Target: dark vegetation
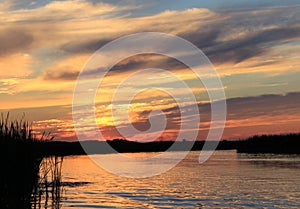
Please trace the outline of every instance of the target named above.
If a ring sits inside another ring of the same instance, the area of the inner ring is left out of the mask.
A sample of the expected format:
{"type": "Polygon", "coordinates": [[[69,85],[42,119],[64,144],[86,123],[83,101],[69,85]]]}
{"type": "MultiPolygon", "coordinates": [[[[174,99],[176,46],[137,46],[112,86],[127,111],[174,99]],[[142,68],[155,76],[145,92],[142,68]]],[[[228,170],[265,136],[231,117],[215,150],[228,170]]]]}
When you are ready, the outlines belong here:
{"type": "MultiPolygon", "coordinates": [[[[89,147],[89,154],[106,154],[110,153],[108,150],[104,149],[104,142],[96,141],[85,141],[80,143],[78,142],[57,142],[53,141],[46,144],[46,146],[41,146],[45,153],[51,154],[59,156],[74,155],[82,155],[86,154],[85,150],[81,147],[89,147]]],[[[132,152],[132,153],[137,152],[162,152],[167,150],[173,145],[174,141],[159,141],[144,143],[129,141],[121,139],[115,139],[107,142],[114,150],[121,153],[132,152]]],[[[198,141],[194,142],[188,141],[178,142],[178,145],[171,151],[180,151],[191,150],[188,148],[192,147],[192,150],[202,150],[205,141],[198,141]]],[[[236,142],[226,141],[221,141],[219,144],[217,149],[226,150],[232,149],[236,149],[236,142]]],[[[212,145],[216,142],[211,142],[212,145]]]]}
{"type": "MultiPolygon", "coordinates": [[[[0,209],[11,208],[41,208],[43,195],[52,199],[51,208],[58,208],[61,191],[60,183],[61,179],[61,165],[62,159],[58,157],[45,154],[40,148],[40,147],[49,142],[52,138],[44,133],[41,138],[37,139],[34,135],[28,123],[22,120],[18,121],[10,121],[8,113],[7,116],[1,115],[0,124],[0,157],[1,167],[0,190],[0,209]]],[[[43,200],[48,201],[45,198],[43,200]]]]}
{"type": "MultiPolygon", "coordinates": [[[[254,136],[244,140],[223,140],[218,143],[217,150],[236,150],[240,153],[268,153],[291,154],[300,154],[300,134],[287,134],[285,135],[268,135],[254,136]]],[[[81,155],[86,154],[82,147],[89,147],[89,154],[107,154],[109,152],[103,148],[105,142],[93,141],[77,142],[53,142],[55,141],[45,144],[41,144],[41,150],[49,155],[65,156],[68,155],[81,155]]],[[[121,153],[130,152],[162,152],[168,150],[173,145],[174,141],[158,141],[146,143],[133,142],[121,139],[114,139],[116,140],[107,141],[112,148],[121,153]]],[[[202,150],[205,141],[199,141],[193,142],[187,140],[179,142],[173,151],[185,151],[192,147],[192,150],[202,150]]],[[[207,150],[217,142],[208,142],[207,150]]]]}
{"type": "Polygon", "coordinates": [[[255,136],[251,137],[246,140],[244,140],[238,141],[236,148],[238,153],[261,153],[294,154],[300,154],[300,134],[283,134],[281,135],[267,135],[255,136]]]}

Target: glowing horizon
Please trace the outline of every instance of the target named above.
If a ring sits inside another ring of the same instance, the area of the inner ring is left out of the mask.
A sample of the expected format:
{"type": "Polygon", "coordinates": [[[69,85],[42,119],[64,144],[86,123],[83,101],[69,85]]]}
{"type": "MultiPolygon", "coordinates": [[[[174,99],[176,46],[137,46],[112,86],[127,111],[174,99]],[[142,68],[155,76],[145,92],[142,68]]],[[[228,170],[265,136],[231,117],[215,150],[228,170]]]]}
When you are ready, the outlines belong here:
{"type": "MultiPolygon", "coordinates": [[[[119,2],[79,0],[24,2],[5,0],[0,3],[0,47],[0,86],[1,112],[11,112],[12,117],[20,117],[24,111],[27,120],[32,121],[36,130],[45,129],[53,132],[58,140],[76,140],[72,119],[71,109],[74,86],[79,73],[92,54],[103,45],[121,36],[144,31],[154,31],[172,34],[184,38],[197,46],[208,56],[221,78],[228,101],[228,117],[223,138],[244,138],[251,135],[280,133],[299,132],[300,118],[299,108],[300,96],[299,73],[300,69],[300,27],[299,4],[291,3],[280,4],[270,3],[262,7],[258,1],[253,1],[250,6],[234,5],[234,1],[230,1],[227,7],[214,0],[209,3],[202,2],[181,4],[176,1],[173,6],[155,1],[151,4],[137,4],[133,1],[126,4],[119,2]]],[[[201,119],[199,139],[205,138],[210,124],[209,101],[205,88],[197,82],[194,74],[182,63],[163,56],[148,55],[146,56],[135,56],[118,63],[105,79],[103,84],[96,97],[96,108],[97,122],[107,139],[123,138],[114,128],[115,123],[127,125],[123,118],[112,119],[109,106],[115,88],[119,82],[131,73],[144,68],[159,68],[166,69],[177,75],[186,82],[197,98],[201,119]]],[[[158,140],[171,140],[177,135],[179,118],[177,105],[170,96],[156,90],[140,92],[130,106],[130,122],[141,131],[149,128],[147,117],[151,110],[163,110],[169,116],[169,122],[164,134],[158,140]]],[[[150,81],[163,86],[170,82],[167,76],[159,80],[150,81]]],[[[95,67],[87,76],[87,81],[93,78],[95,67]]],[[[178,88],[178,94],[185,94],[184,90],[178,88]]],[[[134,85],[144,85],[138,79],[134,85]]],[[[125,53],[120,50],[113,53],[125,53]]],[[[124,89],[125,93],[131,89],[124,89]]]]}

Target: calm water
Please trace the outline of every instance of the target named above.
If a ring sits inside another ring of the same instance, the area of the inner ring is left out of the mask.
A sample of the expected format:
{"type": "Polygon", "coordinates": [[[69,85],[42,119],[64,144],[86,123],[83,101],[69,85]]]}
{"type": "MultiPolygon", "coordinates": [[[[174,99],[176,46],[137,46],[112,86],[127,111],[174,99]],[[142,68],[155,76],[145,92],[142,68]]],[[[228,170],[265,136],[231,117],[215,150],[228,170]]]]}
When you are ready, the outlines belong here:
{"type": "MultiPolygon", "coordinates": [[[[300,155],[289,156],[279,155],[254,155],[238,154],[234,151],[216,151],[212,157],[205,163],[199,166],[198,161],[199,152],[191,152],[178,166],[163,174],[149,178],[139,179],[135,179],[120,177],[116,176],[105,171],[97,166],[86,156],[66,157],[64,161],[63,168],[64,191],[62,203],[62,208],[178,208],[264,208],[300,208],[300,155]]],[[[141,153],[139,154],[130,154],[134,157],[153,155],[149,153],[141,153]]],[[[176,152],[172,153],[176,158],[176,152]]]]}

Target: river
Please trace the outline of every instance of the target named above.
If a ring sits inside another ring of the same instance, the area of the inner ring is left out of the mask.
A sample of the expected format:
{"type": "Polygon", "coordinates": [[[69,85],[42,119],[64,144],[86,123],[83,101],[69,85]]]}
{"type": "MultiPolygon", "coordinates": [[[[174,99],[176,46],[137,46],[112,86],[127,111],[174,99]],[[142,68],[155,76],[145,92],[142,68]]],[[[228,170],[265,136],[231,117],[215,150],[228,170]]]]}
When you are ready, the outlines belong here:
{"type": "MultiPolygon", "coordinates": [[[[300,155],[248,154],[239,154],[234,151],[216,151],[210,159],[203,164],[198,164],[198,157],[200,152],[194,151],[189,153],[187,157],[176,166],[167,172],[156,176],[138,179],[122,177],[112,174],[99,167],[87,156],[72,156],[64,158],[62,175],[63,179],[63,190],[61,208],[181,208],[300,208],[300,155]]],[[[136,153],[134,154],[128,154],[132,157],[145,157],[156,153],[136,153]]],[[[176,151],[170,154],[176,156],[176,151]]],[[[111,156],[107,155],[108,161],[111,156]]]]}

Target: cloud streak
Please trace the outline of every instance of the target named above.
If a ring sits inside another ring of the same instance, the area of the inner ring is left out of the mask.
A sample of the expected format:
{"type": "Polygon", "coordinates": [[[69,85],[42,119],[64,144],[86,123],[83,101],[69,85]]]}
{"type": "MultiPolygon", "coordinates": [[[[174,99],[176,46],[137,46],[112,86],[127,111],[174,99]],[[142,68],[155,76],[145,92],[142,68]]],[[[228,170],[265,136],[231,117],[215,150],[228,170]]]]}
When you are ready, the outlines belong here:
{"type": "Polygon", "coordinates": [[[26,31],[19,28],[12,28],[14,27],[6,29],[0,31],[0,44],[1,48],[0,52],[0,56],[4,56],[17,53],[23,53],[27,51],[30,47],[34,40],[34,39],[32,35],[26,31]]]}
{"type": "MultiPolygon", "coordinates": [[[[105,33],[94,31],[93,33],[100,38],[91,37],[91,32],[86,39],[83,38],[76,41],[71,41],[61,45],[60,50],[68,54],[90,54],[94,52],[102,46],[112,40],[126,34],[144,31],[156,31],[169,32],[180,36],[190,41],[202,50],[209,57],[213,64],[218,65],[234,65],[255,58],[268,56],[273,47],[279,45],[299,40],[300,36],[300,25],[298,24],[300,18],[297,12],[299,8],[288,8],[268,9],[263,9],[259,11],[223,12],[218,13],[203,9],[197,9],[182,11],[170,11],[148,17],[127,17],[120,19],[111,19],[110,36],[105,33]],[[119,28],[115,31],[115,25],[119,28]],[[288,16],[283,14],[289,13],[288,16]]],[[[141,58],[140,60],[136,59],[126,65],[119,65],[114,68],[122,71],[133,70],[137,65],[139,68],[148,67],[151,60],[146,61],[141,58]]],[[[164,62],[157,63],[164,68],[171,68],[176,69],[177,63],[166,59],[164,62]]],[[[63,80],[68,73],[61,73],[63,80]]],[[[106,28],[106,19],[104,23],[98,23],[106,28]]]]}
{"type": "MultiPolygon", "coordinates": [[[[223,138],[244,138],[256,134],[280,133],[297,132],[300,124],[299,101],[300,103],[300,92],[294,92],[283,95],[263,95],[254,97],[234,98],[227,100],[227,121],[223,138]]],[[[21,116],[24,112],[28,113],[26,117],[36,125],[36,130],[47,128],[56,134],[57,140],[76,140],[72,122],[70,106],[52,106],[54,107],[32,108],[9,110],[13,117],[21,116]],[[50,113],[46,115],[42,112],[50,113]]],[[[188,117],[182,118],[179,110],[175,103],[163,103],[158,100],[154,100],[151,105],[142,109],[134,109],[136,113],[132,115],[132,125],[140,131],[146,131],[149,127],[148,117],[151,110],[156,109],[161,109],[168,119],[167,126],[165,130],[158,140],[166,140],[175,139],[179,130],[181,121],[192,123],[188,117]]],[[[118,138],[122,137],[114,125],[106,125],[111,115],[108,110],[101,105],[97,107],[97,116],[100,128],[104,136],[108,139],[118,138]]],[[[199,139],[204,139],[210,127],[210,103],[199,103],[199,107],[201,122],[199,126],[199,139]]],[[[131,136],[135,139],[145,139],[143,135],[131,136]]],[[[123,123],[121,127],[125,130],[128,124],[123,123]]],[[[188,110],[190,106],[186,105],[182,110],[188,110]]],[[[84,126],[87,130],[89,126],[84,126]]],[[[188,132],[192,130],[182,130],[188,132]]]]}

